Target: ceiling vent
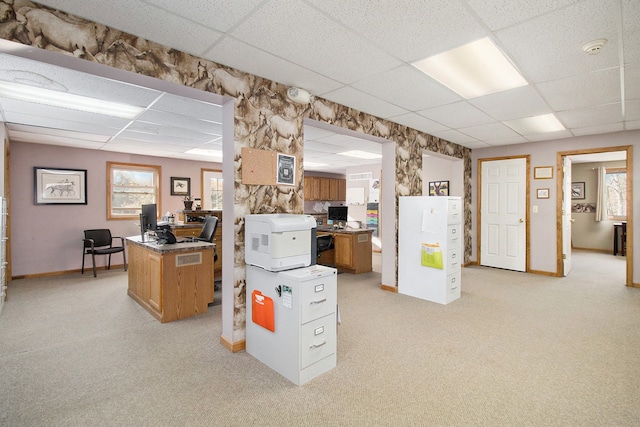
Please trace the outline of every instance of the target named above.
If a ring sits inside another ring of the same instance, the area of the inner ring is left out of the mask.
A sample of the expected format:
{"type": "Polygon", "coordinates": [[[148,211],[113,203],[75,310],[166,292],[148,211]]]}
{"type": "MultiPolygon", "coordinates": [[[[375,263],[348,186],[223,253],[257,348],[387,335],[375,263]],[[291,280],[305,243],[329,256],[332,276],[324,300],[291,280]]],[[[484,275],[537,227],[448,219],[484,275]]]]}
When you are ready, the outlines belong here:
{"type": "Polygon", "coordinates": [[[590,55],[594,55],[599,53],[602,48],[603,48],[607,41],[606,39],[598,39],[585,44],[582,46],[582,50],[590,55]]]}

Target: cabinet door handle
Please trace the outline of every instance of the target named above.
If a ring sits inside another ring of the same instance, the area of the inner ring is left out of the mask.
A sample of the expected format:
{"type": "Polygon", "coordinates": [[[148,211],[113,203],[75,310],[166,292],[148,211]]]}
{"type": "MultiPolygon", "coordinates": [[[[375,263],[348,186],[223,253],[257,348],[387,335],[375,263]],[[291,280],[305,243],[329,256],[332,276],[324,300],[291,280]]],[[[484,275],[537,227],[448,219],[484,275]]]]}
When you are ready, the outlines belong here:
{"type": "Polygon", "coordinates": [[[326,341],[321,342],[323,343],[317,344],[313,344],[309,346],[310,349],[314,349],[324,346],[326,343],[326,341]]]}
{"type": "Polygon", "coordinates": [[[310,305],[319,304],[326,302],[326,300],[328,299],[324,298],[320,300],[314,300],[310,302],[310,305]]]}

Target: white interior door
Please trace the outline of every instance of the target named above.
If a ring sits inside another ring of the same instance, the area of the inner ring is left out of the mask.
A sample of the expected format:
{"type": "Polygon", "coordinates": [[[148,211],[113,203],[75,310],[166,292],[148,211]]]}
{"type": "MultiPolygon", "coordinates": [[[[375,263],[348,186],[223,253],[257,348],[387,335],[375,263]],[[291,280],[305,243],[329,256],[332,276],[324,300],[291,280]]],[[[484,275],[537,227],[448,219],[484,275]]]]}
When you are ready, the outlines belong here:
{"type": "Polygon", "coordinates": [[[489,161],[482,162],[481,215],[481,265],[520,271],[526,271],[526,176],[527,158],[512,159],[489,161]]]}
{"type": "Polygon", "coordinates": [[[570,159],[566,156],[563,159],[563,174],[562,215],[562,246],[563,250],[562,254],[563,258],[563,276],[567,276],[571,270],[571,235],[572,231],[571,204],[571,189],[572,164],[570,159]]]}

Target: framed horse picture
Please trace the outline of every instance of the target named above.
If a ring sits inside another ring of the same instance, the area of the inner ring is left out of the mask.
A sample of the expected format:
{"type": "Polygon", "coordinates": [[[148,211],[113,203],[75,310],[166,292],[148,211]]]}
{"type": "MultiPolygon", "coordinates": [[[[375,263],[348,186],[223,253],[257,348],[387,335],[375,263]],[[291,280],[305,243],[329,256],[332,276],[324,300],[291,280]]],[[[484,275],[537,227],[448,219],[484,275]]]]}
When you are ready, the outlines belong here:
{"type": "Polygon", "coordinates": [[[39,205],[64,204],[87,204],[87,170],[83,169],[69,169],[38,167],[34,167],[34,204],[39,205]]]}

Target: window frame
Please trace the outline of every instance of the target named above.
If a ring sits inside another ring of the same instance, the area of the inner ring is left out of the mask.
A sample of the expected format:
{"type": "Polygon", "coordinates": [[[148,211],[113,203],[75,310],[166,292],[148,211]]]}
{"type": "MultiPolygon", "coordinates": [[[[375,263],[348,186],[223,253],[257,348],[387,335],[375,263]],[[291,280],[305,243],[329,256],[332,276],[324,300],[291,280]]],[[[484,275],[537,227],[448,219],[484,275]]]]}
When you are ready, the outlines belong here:
{"type": "MultiPolygon", "coordinates": [[[[627,181],[626,185],[628,185],[628,176],[626,167],[605,167],[605,177],[609,174],[616,174],[625,173],[625,180],[627,181]]],[[[626,221],[628,216],[629,215],[619,216],[609,215],[609,200],[607,196],[607,219],[613,221],[626,221]]],[[[628,191],[625,191],[624,194],[625,200],[624,200],[626,206],[628,204],[627,198],[628,194],[628,191]]],[[[625,213],[627,207],[625,206],[625,213]]],[[[608,194],[608,187],[607,192],[608,194]]]]}
{"type": "MultiPolygon", "coordinates": [[[[154,188],[154,203],[156,203],[159,209],[158,210],[160,213],[162,188],[161,187],[161,166],[157,165],[144,164],[120,162],[115,162],[107,161],[107,220],[135,220],[139,218],[139,213],[131,215],[114,215],[112,211],[113,191],[113,187],[112,178],[114,169],[123,170],[153,172],[155,175],[156,180],[154,188]]],[[[135,209],[141,212],[141,206],[135,209]]]]}
{"type": "MultiPolygon", "coordinates": [[[[202,208],[205,210],[209,203],[205,204],[205,199],[207,202],[210,195],[211,189],[209,184],[206,180],[208,174],[211,173],[216,174],[220,174],[220,178],[215,178],[224,181],[224,179],[222,176],[222,170],[216,169],[201,168],[201,198],[202,208]]],[[[224,201],[224,193],[222,189],[219,191],[224,201]]],[[[217,209],[212,206],[211,205],[210,210],[222,210],[222,206],[220,209],[217,209]]]]}

